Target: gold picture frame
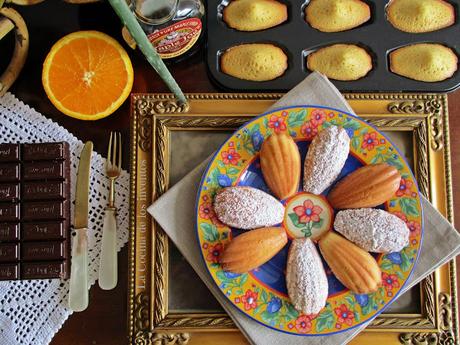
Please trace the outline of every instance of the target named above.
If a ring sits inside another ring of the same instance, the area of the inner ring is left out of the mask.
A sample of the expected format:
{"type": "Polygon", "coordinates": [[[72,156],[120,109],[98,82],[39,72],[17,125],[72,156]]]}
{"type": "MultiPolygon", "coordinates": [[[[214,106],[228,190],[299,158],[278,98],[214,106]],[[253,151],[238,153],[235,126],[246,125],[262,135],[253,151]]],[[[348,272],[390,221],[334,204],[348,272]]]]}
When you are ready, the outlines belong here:
{"type": "MultiPolygon", "coordinates": [[[[176,131],[228,131],[239,127],[252,117],[263,112],[283,94],[188,94],[189,105],[178,105],[171,94],[136,94],[132,96],[131,149],[131,198],[128,315],[130,344],[197,344],[205,342],[224,344],[247,343],[229,317],[222,312],[168,312],[168,258],[169,242],[167,236],[146,212],[147,207],[168,189],[171,145],[170,137],[176,131]]],[[[453,222],[453,216],[447,99],[446,95],[428,94],[347,94],[346,97],[354,111],[369,122],[383,130],[405,131],[412,136],[414,168],[421,192],[430,199],[437,209],[453,222]]],[[[394,344],[454,344],[458,338],[455,260],[443,266],[420,283],[420,313],[383,314],[376,318],[368,328],[353,340],[352,344],[373,344],[377,343],[394,344]]]]}

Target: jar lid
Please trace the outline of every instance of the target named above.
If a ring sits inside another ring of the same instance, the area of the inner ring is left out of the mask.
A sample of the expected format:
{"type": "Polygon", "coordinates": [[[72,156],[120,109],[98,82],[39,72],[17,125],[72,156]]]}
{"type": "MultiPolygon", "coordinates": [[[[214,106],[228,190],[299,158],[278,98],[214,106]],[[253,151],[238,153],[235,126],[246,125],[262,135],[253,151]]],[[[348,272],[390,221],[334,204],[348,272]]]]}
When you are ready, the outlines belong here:
{"type": "Polygon", "coordinates": [[[133,0],[134,10],[139,20],[140,20],[147,24],[153,24],[157,25],[162,24],[168,21],[173,18],[177,9],[178,5],[178,0],[133,0]]]}

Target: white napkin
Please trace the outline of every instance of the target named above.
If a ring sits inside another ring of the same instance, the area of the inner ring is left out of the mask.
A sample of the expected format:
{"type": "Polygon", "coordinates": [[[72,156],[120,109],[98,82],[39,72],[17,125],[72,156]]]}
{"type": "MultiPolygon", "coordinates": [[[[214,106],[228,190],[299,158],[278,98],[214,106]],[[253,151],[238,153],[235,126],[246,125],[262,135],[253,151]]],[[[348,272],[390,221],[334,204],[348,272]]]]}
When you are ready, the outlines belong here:
{"type": "MultiPolygon", "coordinates": [[[[201,177],[209,159],[191,172],[154,203],[148,210],[168,235],[199,276],[207,286],[251,344],[260,345],[289,344],[296,345],[307,344],[345,344],[366,327],[367,323],[348,331],[328,336],[314,336],[304,337],[286,334],[268,328],[256,322],[244,315],[235,308],[221,292],[207,271],[198,249],[199,248],[195,232],[195,207],[196,197],[201,177]],[[181,217],[176,216],[181,213],[181,217]]],[[[426,199],[422,198],[425,227],[421,253],[416,267],[403,291],[407,291],[411,287],[416,284],[438,267],[449,261],[460,252],[460,237],[457,232],[450,224],[426,199]]],[[[324,77],[317,73],[313,73],[276,103],[271,109],[294,105],[321,105],[339,109],[352,113],[353,111],[338,90],[324,77]]]]}

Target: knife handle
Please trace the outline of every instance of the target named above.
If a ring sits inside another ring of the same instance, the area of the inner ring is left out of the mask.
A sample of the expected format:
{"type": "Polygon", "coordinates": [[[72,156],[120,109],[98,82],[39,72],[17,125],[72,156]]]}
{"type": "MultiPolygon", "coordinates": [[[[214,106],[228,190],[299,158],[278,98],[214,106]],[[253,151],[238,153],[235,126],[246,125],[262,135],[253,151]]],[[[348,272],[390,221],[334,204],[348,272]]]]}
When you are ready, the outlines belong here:
{"type": "Polygon", "coordinates": [[[75,230],[76,234],[73,238],[72,249],[71,272],[70,281],[69,302],[69,306],[72,311],[79,312],[85,310],[88,306],[88,253],[87,232],[87,228],[75,230]]]}
{"type": "Polygon", "coordinates": [[[106,207],[105,212],[103,226],[102,244],[99,271],[99,285],[102,290],[110,290],[116,287],[118,277],[117,266],[117,251],[116,247],[117,237],[117,232],[116,209],[112,207],[106,207]]]}

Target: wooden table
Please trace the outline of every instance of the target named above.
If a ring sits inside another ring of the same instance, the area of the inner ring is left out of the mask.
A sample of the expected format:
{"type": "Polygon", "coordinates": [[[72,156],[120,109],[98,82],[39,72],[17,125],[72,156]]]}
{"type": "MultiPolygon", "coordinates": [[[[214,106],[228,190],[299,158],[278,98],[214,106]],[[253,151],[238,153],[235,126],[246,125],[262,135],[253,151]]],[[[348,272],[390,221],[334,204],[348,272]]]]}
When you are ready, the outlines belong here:
{"type": "MultiPolygon", "coordinates": [[[[41,66],[47,53],[54,42],[65,34],[78,30],[98,30],[108,33],[121,42],[120,23],[107,4],[96,4],[77,6],[54,0],[50,0],[38,5],[18,8],[28,24],[30,35],[30,51],[26,65],[19,78],[11,90],[16,96],[27,104],[66,128],[83,141],[90,140],[94,142],[96,151],[104,155],[110,130],[120,130],[127,142],[129,133],[129,105],[128,101],[110,117],[96,122],[84,122],[66,117],[56,110],[46,97],[41,82],[41,66]]],[[[86,311],[72,315],[52,341],[52,345],[87,345],[91,344],[106,345],[127,344],[127,246],[119,254],[119,284],[113,291],[101,291],[98,286],[92,287],[90,293],[90,306],[86,311]]],[[[171,71],[182,88],[184,92],[214,92],[219,90],[209,81],[204,63],[204,52],[202,51],[179,65],[171,66],[171,71]]],[[[449,95],[449,102],[454,205],[460,205],[460,136],[456,136],[460,131],[460,90],[449,95]]],[[[140,54],[127,48],[132,59],[135,70],[135,76],[133,92],[169,92],[166,87],[140,54]]],[[[124,147],[124,165],[127,170],[129,148],[127,143],[124,147]]],[[[0,50],[3,54],[9,41],[0,43],[0,50]]],[[[0,60],[0,72],[4,69],[6,62],[0,60]]],[[[455,217],[456,223],[460,224],[460,210],[455,217]]]]}

